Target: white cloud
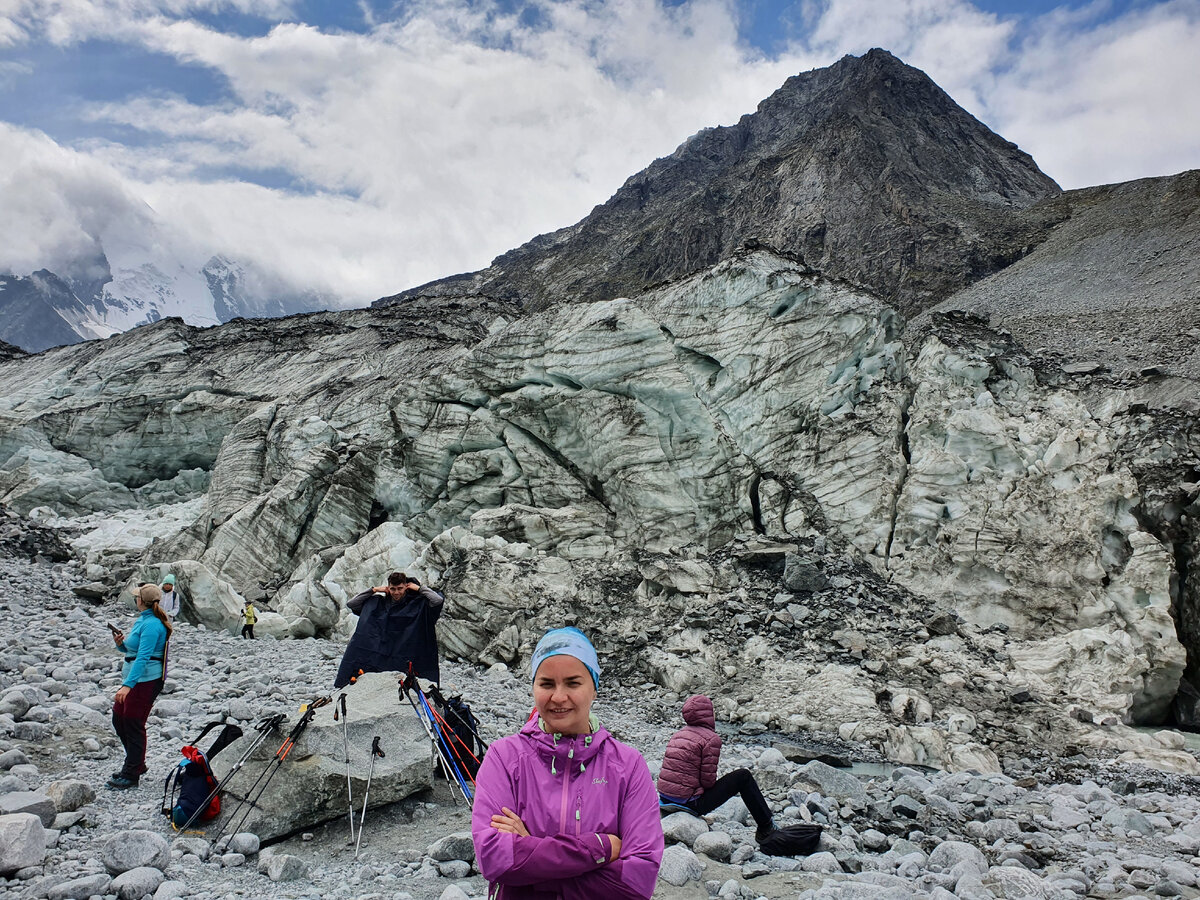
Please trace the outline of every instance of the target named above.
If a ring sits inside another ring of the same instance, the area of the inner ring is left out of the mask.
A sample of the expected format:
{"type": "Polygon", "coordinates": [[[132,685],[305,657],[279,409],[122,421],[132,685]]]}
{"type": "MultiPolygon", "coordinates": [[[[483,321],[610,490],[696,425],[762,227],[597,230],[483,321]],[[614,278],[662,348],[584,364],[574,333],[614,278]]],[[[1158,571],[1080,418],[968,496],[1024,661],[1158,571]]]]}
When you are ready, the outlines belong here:
{"type": "Polygon", "coordinates": [[[1048,16],[1036,23],[1036,30],[1019,49],[1008,77],[998,81],[988,103],[999,128],[1008,138],[1016,140],[1067,188],[1175,173],[1200,166],[1200,96],[1194,86],[1200,83],[1200,1],[1179,0],[1134,10],[1113,21],[1096,25],[1087,14],[1048,16]]]}
{"type": "Polygon", "coordinates": [[[366,34],[328,34],[303,25],[280,25],[261,38],[244,39],[159,17],[135,25],[141,45],[224,73],[238,103],[199,107],[180,98],[146,97],[92,108],[95,119],[146,130],[152,139],[146,146],[98,146],[92,152],[131,178],[162,217],[184,216],[192,233],[204,222],[236,247],[253,247],[263,263],[279,271],[322,282],[364,301],[448,273],[476,268],[533,235],[572,223],[605,199],[629,176],[703,126],[734,120],[790,75],[791,64],[747,59],[737,44],[732,11],[720,3],[702,3],[668,12],[651,0],[626,0],[590,9],[572,3],[546,6],[552,28],[533,28],[447,3],[366,34]],[[198,183],[196,173],[232,168],[286,172],[318,193],[298,196],[229,182],[198,183]]]}
{"type": "Polygon", "coordinates": [[[0,195],[3,199],[4,215],[0,217],[0,271],[23,274],[46,266],[65,275],[80,262],[94,257],[102,235],[114,228],[134,232],[145,231],[152,227],[148,208],[114,171],[83,154],[62,148],[44,136],[0,123],[0,195]]]}
{"type": "Polygon", "coordinates": [[[78,143],[72,150],[14,128],[0,131],[0,196],[40,228],[0,225],[0,268],[85,246],[102,233],[158,226],[183,253],[251,254],[259,264],[298,285],[333,290],[359,303],[452,272],[475,269],[534,235],[574,223],[634,173],[702,127],[733,122],[795,73],[880,45],[927,72],[961,104],[1028,151],[1066,187],[1200,166],[1200,100],[1181,87],[1200,82],[1200,0],[1178,0],[1135,9],[1103,25],[1093,8],[1021,22],[981,11],[966,0],[825,0],[805,4],[804,26],[779,56],[769,59],[737,38],[737,8],[722,0],[697,0],[668,8],[655,0],[535,0],[538,17],[506,15],[494,5],[435,0],[414,3],[401,20],[376,23],[360,3],[366,33],[325,32],[302,24],[283,24],[255,39],[220,33],[186,17],[196,11],[234,8],[275,21],[291,9],[284,0],[134,0],[9,2],[0,15],[0,45],[37,35],[66,47],[89,37],[106,37],[208,69],[228,81],[230,99],[204,106],[160,91],[88,108],[93,121],[141,130],[142,141],[78,143]],[[300,187],[272,189],[237,181],[231,174],[247,170],[293,180],[300,187]]]}
{"type": "Polygon", "coordinates": [[[295,3],[290,0],[0,0],[0,46],[10,45],[41,36],[55,45],[68,45],[93,38],[118,36],[140,21],[157,16],[179,17],[201,13],[233,12],[272,20],[286,17],[294,12],[295,3]]]}

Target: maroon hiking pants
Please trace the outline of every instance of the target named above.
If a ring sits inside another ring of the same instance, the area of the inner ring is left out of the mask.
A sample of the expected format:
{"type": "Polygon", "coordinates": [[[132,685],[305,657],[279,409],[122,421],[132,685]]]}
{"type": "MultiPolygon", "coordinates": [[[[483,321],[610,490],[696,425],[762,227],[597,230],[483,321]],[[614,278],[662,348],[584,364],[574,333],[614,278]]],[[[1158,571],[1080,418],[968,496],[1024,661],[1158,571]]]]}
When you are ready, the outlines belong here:
{"type": "Polygon", "coordinates": [[[145,760],[147,743],[146,722],[154,702],[163,687],[163,679],[137,683],[121,701],[114,701],[112,716],[114,728],[124,747],[125,759],[121,772],[124,777],[135,781],[147,771],[145,760]]]}

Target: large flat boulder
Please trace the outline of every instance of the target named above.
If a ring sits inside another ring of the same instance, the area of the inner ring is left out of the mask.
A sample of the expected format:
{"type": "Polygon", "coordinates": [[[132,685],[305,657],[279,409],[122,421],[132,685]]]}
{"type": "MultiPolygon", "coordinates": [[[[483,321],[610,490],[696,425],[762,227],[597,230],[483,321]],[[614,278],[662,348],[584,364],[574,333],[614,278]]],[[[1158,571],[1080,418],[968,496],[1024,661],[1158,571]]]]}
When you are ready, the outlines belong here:
{"type": "MultiPolygon", "coordinates": [[[[278,769],[260,798],[237,813],[239,824],[243,813],[247,818],[235,830],[257,834],[263,842],[347,816],[346,759],[343,748],[343,721],[334,721],[335,703],[319,708],[282,765],[276,766],[272,758],[300,717],[297,712],[260,746],[229,784],[222,804],[227,816],[232,813],[267,765],[278,769]]],[[[360,813],[370,765],[372,739],[377,735],[386,757],[376,760],[368,799],[372,808],[392,803],[430,787],[432,771],[429,739],[408,702],[399,696],[396,673],[371,673],[346,687],[349,754],[356,815],[360,813]]],[[[257,732],[248,729],[245,736],[222,752],[213,762],[215,776],[222,778],[249,747],[257,732]]],[[[225,817],[209,828],[215,834],[225,817]]]]}

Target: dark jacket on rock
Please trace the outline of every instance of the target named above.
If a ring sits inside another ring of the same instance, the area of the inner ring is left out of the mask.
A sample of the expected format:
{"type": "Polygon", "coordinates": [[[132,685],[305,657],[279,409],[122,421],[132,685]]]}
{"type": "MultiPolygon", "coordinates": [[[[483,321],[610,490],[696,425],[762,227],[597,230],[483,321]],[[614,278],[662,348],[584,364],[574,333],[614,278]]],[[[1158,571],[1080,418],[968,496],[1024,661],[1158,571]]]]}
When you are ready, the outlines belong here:
{"type": "Polygon", "coordinates": [[[694,798],[713,786],[716,781],[722,740],[715,730],[715,714],[711,699],[703,695],[693,695],[685,701],[682,712],[686,726],[673,735],[666,748],[657,784],[658,792],[671,800],[686,801],[694,798]]]}
{"type": "Polygon", "coordinates": [[[438,653],[435,625],[442,611],[444,599],[442,594],[424,586],[417,591],[408,593],[403,600],[394,601],[385,593],[374,593],[369,589],[353,597],[346,605],[360,619],[345,652],[334,684],[335,688],[343,687],[360,671],[408,673],[410,662],[416,674],[435,683],[440,681],[438,653]]]}

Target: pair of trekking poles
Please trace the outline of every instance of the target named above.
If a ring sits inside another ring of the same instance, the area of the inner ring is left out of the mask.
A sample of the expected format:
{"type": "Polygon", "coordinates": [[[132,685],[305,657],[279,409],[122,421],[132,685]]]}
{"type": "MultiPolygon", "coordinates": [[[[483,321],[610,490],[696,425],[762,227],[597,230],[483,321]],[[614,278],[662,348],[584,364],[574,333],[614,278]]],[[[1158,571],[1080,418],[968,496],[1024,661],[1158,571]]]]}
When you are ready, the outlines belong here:
{"type": "Polygon", "coordinates": [[[366,783],[361,813],[356,838],[355,834],[354,805],[350,765],[346,695],[343,691],[339,696],[337,705],[334,712],[334,721],[338,720],[340,714],[343,727],[343,741],[346,771],[350,834],[350,842],[355,845],[355,860],[359,854],[369,798],[369,792],[376,760],[387,756],[380,746],[380,736],[374,736],[371,747],[370,766],[366,783]]]}
{"type": "MultiPolygon", "coordinates": [[[[296,724],[232,812],[225,819],[224,823],[211,843],[217,848],[226,833],[236,834],[239,826],[243,825],[292,750],[299,738],[312,720],[317,709],[329,703],[331,699],[327,696],[315,699],[302,707],[302,713],[296,724]]],[[[285,715],[281,713],[263,718],[255,727],[256,736],[223,778],[218,781],[205,799],[179,830],[185,833],[209,806],[212,800],[220,794],[267,739],[284,721],[285,715]]]]}
{"type": "MultiPolygon", "coordinates": [[[[439,768],[451,786],[451,795],[457,805],[458,799],[454,792],[454,787],[469,806],[473,801],[475,785],[474,773],[478,770],[480,762],[479,758],[429,700],[430,695],[444,709],[448,709],[448,705],[436,686],[430,686],[428,693],[422,689],[415,673],[410,666],[409,672],[399,682],[399,693],[407,699],[424,728],[431,743],[431,752],[439,768]]],[[[474,727],[464,721],[466,727],[477,742],[482,752],[486,752],[487,745],[474,727]]]]}

